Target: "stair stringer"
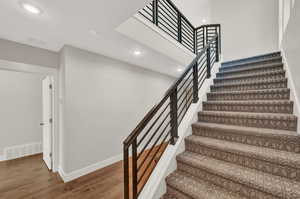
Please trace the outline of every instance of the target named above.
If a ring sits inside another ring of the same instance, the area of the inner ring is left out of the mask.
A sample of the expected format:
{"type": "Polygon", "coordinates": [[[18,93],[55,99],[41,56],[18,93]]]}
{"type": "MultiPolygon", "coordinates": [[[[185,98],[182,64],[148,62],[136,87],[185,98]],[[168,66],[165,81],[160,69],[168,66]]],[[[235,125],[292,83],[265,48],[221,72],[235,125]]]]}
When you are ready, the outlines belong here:
{"type": "MultiPolygon", "coordinates": [[[[284,50],[281,47],[281,53],[282,57],[283,65],[284,70],[286,70],[286,74],[288,81],[288,88],[290,88],[290,99],[295,102],[294,103],[293,114],[297,116],[298,120],[298,124],[299,124],[300,110],[300,101],[296,93],[296,88],[293,80],[293,76],[289,66],[288,63],[286,55],[284,50]]],[[[297,128],[297,133],[300,134],[300,125],[298,125],[297,128]]]]}
{"type": "Polygon", "coordinates": [[[166,191],[166,187],[165,178],[171,173],[177,169],[176,156],[181,153],[185,150],[185,143],[184,141],[187,136],[192,134],[192,128],[191,124],[198,120],[198,112],[202,110],[202,106],[203,102],[207,100],[207,94],[210,90],[210,86],[213,85],[213,79],[216,78],[216,74],[221,66],[222,60],[222,55],[220,61],[213,66],[211,73],[211,78],[205,81],[199,91],[199,101],[195,104],[191,104],[191,105],[178,129],[179,138],[175,146],[169,145],[164,153],[161,158],[145,186],[139,196],[139,199],[159,199],[166,191]]]}

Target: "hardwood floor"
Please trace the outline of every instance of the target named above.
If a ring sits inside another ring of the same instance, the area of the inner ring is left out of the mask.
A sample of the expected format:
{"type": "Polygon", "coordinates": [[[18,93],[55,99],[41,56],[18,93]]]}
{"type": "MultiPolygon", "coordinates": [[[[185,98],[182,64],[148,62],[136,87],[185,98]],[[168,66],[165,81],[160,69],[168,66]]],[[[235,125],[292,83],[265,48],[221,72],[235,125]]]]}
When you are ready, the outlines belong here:
{"type": "MultiPolygon", "coordinates": [[[[68,183],[64,183],[58,174],[50,172],[42,160],[42,154],[4,162],[0,162],[0,199],[123,199],[123,162],[121,161],[107,167],[99,170],[68,183]]],[[[161,155],[167,144],[163,144],[161,151],[157,154],[156,161],[152,163],[150,168],[147,171],[142,183],[139,185],[139,189],[144,185],[151,173],[157,161],[161,155]]],[[[149,159],[153,157],[152,152],[149,157],[149,159]]]]}
{"type": "Polygon", "coordinates": [[[41,154],[29,157],[0,163],[0,198],[3,199],[70,199],[68,198],[77,199],[119,199],[123,198],[123,174],[122,161],[80,178],[68,183],[63,183],[58,174],[49,172],[45,164],[43,163],[41,154]]]}

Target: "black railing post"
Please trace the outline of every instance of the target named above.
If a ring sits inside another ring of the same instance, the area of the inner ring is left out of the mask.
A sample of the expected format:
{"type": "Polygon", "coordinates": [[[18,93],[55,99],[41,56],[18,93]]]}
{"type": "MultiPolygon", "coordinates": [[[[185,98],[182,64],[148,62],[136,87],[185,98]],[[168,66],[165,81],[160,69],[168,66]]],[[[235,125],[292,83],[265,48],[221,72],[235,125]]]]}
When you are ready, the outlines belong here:
{"type": "Polygon", "coordinates": [[[178,17],[177,21],[178,19],[177,23],[178,29],[178,40],[181,44],[182,40],[182,20],[181,22],[182,18],[180,12],[178,12],[177,17],[178,15],[177,19],[178,17]]]}
{"type": "Polygon", "coordinates": [[[123,154],[123,160],[124,176],[124,199],[129,199],[130,195],[129,197],[129,187],[130,189],[129,184],[129,159],[128,148],[124,148],[126,147],[124,145],[123,154]]]}
{"type": "Polygon", "coordinates": [[[178,113],[177,106],[177,88],[175,88],[172,92],[170,96],[170,109],[171,127],[171,144],[174,145],[175,145],[176,141],[178,137],[178,118],[177,111],[178,113]]]}
{"type": "Polygon", "coordinates": [[[216,40],[216,45],[215,43],[216,47],[216,62],[219,62],[219,38],[217,35],[216,40]]]}
{"type": "Polygon", "coordinates": [[[221,44],[222,46],[221,37],[221,27],[219,24],[218,26],[219,32],[218,30],[219,34],[218,32],[219,46],[219,54],[223,53],[222,52],[222,48],[221,44]]]}
{"type": "Polygon", "coordinates": [[[153,12],[153,22],[157,27],[158,23],[158,0],[153,0],[153,10],[152,8],[153,12]]]}
{"type": "Polygon", "coordinates": [[[207,66],[207,78],[209,79],[211,76],[211,55],[210,51],[211,47],[209,45],[206,50],[206,54],[207,58],[206,56],[207,66]]]}
{"type": "Polygon", "coordinates": [[[137,199],[138,197],[138,181],[137,177],[138,179],[137,172],[138,174],[137,165],[137,140],[136,137],[132,144],[132,199],[137,199]]]}
{"type": "Polygon", "coordinates": [[[197,103],[199,99],[198,92],[198,66],[197,61],[193,67],[193,103],[197,103]]]}
{"type": "Polygon", "coordinates": [[[203,44],[202,48],[204,48],[206,44],[206,28],[204,25],[203,30],[203,43],[202,46],[203,44]]]}
{"type": "Polygon", "coordinates": [[[193,46],[194,50],[195,55],[197,52],[197,29],[194,29],[193,37],[193,41],[194,47],[193,46]]]}

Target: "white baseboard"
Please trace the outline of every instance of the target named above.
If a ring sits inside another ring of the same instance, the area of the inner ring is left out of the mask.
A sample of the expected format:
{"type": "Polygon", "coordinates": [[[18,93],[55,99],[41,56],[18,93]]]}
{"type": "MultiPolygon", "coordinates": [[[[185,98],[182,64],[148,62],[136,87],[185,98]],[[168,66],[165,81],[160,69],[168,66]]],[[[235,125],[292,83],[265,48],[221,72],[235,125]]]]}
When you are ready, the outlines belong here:
{"type": "Polygon", "coordinates": [[[37,142],[35,143],[31,143],[19,145],[13,146],[8,147],[4,148],[4,153],[2,159],[3,160],[11,160],[24,157],[33,155],[42,153],[42,144],[41,142],[37,142]]]}
{"type": "Polygon", "coordinates": [[[285,71],[286,69],[286,73],[288,80],[288,86],[290,89],[290,97],[291,99],[294,103],[294,113],[297,117],[298,115],[298,122],[297,133],[300,133],[300,126],[299,122],[300,112],[300,102],[298,97],[296,93],[296,88],[293,80],[293,76],[289,66],[288,63],[286,55],[284,50],[282,49],[280,50],[282,55],[284,66],[285,71]]]}
{"type": "Polygon", "coordinates": [[[119,154],[119,155],[112,157],[103,161],[98,162],[94,164],[88,166],[84,168],[73,171],[71,173],[67,173],[62,169],[64,168],[59,167],[58,172],[61,177],[65,183],[68,182],[69,182],[83,176],[98,170],[110,165],[119,161],[123,159],[123,154],[119,154]]]}

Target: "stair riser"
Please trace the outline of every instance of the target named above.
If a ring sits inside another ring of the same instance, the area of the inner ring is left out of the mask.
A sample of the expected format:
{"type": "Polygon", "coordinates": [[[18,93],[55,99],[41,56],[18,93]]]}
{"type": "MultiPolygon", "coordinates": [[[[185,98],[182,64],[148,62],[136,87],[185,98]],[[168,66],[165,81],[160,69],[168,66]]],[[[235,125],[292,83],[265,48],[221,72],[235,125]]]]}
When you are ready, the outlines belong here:
{"type": "Polygon", "coordinates": [[[267,64],[272,64],[276,65],[278,64],[282,64],[282,58],[278,58],[276,59],[266,60],[262,60],[258,62],[250,63],[242,63],[238,65],[237,64],[235,65],[223,67],[222,66],[219,70],[220,72],[229,71],[240,69],[248,68],[267,64]]]}
{"type": "Polygon", "coordinates": [[[255,56],[247,58],[236,60],[230,61],[223,63],[222,62],[222,66],[224,66],[228,67],[232,65],[244,64],[248,62],[259,61],[263,61],[267,59],[272,59],[272,58],[274,59],[279,58],[281,57],[281,53],[280,52],[276,52],[274,53],[270,53],[263,55],[255,56]]]}
{"type": "Polygon", "coordinates": [[[260,73],[271,72],[277,72],[283,70],[283,65],[277,65],[273,66],[267,67],[249,68],[249,70],[245,70],[237,71],[239,70],[234,71],[218,72],[216,75],[216,77],[232,77],[242,75],[247,75],[260,73]]]}
{"type": "Polygon", "coordinates": [[[278,129],[296,131],[297,127],[297,121],[296,119],[290,120],[281,118],[277,118],[257,117],[258,118],[250,117],[243,117],[237,116],[231,115],[233,116],[214,115],[204,114],[200,112],[198,116],[199,121],[204,122],[215,123],[233,125],[252,127],[278,129]]]}
{"type": "Polygon", "coordinates": [[[293,180],[300,181],[300,170],[292,167],[280,165],[279,163],[269,161],[265,161],[256,157],[249,157],[244,154],[240,154],[234,153],[230,151],[224,151],[210,147],[190,142],[190,141],[186,140],[186,150],[192,152],[201,154],[210,157],[235,164],[239,165],[260,171],[287,178],[293,180]]]}
{"type": "Polygon", "coordinates": [[[199,136],[207,137],[234,142],[245,144],[262,147],[291,152],[300,153],[300,145],[298,140],[280,138],[274,138],[258,136],[234,133],[227,130],[221,129],[203,128],[205,127],[197,128],[193,127],[193,134],[199,136]]]}
{"type": "Polygon", "coordinates": [[[246,93],[240,93],[228,94],[212,93],[208,93],[207,95],[207,99],[210,101],[224,101],[243,100],[275,100],[273,99],[282,100],[289,100],[290,98],[290,91],[288,90],[289,91],[273,92],[260,92],[254,93],[256,92],[246,93]]]}
{"type": "MultiPolygon", "coordinates": [[[[172,196],[172,199],[193,199],[193,198],[186,195],[179,191],[178,191],[174,188],[168,185],[167,186],[167,193],[172,196]]],[[[168,198],[163,198],[166,199],[168,198]]],[[[169,199],[171,199],[170,197],[169,199]]]]}
{"type": "Polygon", "coordinates": [[[256,103],[252,104],[235,104],[231,103],[225,104],[226,103],[220,104],[203,103],[203,110],[208,111],[221,111],[240,112],[248,112],[267,113],[287,113],[292,114],[293,112],[293,104],[288,105],[286,104],[260,104],[256,103]]]}
{"type": "Polygon", "coordinates": [[[257,189],[256,187],[252,187],[248,185],[228,179],[227,178],[217,174],[211,172],[206,170],[206,168],[196,168],[178,161],[177,164],[178,170],[179,170],[183,171],[207,181],[212,183],[216,185],[246,197],[253,199],[278,199],[281,197],[276,197],[276,195],[272,195],[271,193],[267,193],[262,190],[257,189]]]}
{"type": "Polygon", "coordinates": [[[270,80],[281,79],[285,78],[285,73],[283,72],[269,75],[271,74],[257,76],[245,77],[236,78],[228,79],[214,79],[214,84],[224,84],[229,83],[227,84],[236,83],[246,83],[259,81],[266,80],[270,80]]]}
{"type": "Polygon", "coordinates": [[[227,86],[219,86],[215,85],[211,86],[211,92],[219,92],[236,91],[254,90],[272,89],[281,88],[287,88],[287,81],[281,81],[277,82],[264,83],[256,84],[258,83],[248,84],[239,84],[227,86]]]}

